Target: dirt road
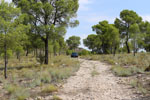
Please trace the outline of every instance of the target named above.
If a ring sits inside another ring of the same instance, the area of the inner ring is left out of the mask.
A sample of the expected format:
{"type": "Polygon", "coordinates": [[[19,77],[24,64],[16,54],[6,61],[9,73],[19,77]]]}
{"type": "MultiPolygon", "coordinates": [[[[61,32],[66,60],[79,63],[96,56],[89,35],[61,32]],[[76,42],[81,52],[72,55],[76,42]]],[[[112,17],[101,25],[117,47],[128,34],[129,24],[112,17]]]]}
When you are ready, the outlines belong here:
{"type": "Polygon", "coordinates": [[[82,60],[80,58],[81,66],[81,67],[74,77],[73,76],[68,79],[66,84],[64,84],[63,88],[59,91],[58,96],[62,98],[64,100],[134,100],[136,97],[132,92],[129,86],[126,86],[122,84],[119,84],[119,78],[114,76],[110,71],[110,66],[104,64],[100,62],[96,61],[82,60]]]}

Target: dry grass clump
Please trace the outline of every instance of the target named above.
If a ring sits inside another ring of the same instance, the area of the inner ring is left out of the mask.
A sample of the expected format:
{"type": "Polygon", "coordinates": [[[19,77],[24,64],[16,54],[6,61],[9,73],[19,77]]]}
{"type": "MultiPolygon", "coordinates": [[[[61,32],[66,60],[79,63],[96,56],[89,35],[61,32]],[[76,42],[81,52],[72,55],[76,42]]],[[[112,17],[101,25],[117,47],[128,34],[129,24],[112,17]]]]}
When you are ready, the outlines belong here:
{"type": "Polygon", "coordinates": [[[63,100],[61,98],[55,95],[54,95],[52,100],[63,100]]]}
{"type": "Polygon", "coordinates": [[[52,85],[47,85],[49,86],[45,86],[42,90],[42,93],[51,93],[59,91],[58,90],[58,88],[56,86],[52,85]]]}
{"type": "Polygon", "coordinates": [[[149,88],[149,84],[147,87],[147,83],[150,83],[148,82],[147,81],[145,85],[145,82],[140,81],[142,80],[137,79],[133,79],[130,83],[131,86],[137,90],[137,92],[141,93],[142,94],[148,94],[150,92],[149,88]]]}
{"type": "Polygon", "coordinates": [[[8,84],[4,86],[6,87],[5,88],[8,93],[9,96],[10,94],[9,99],[11,100],[15,99],[16,100],[24,100],[30,96],[28,90],[23,87],[18,86],[20,85],[12,84],[8,84]]]}
{"type": "Polygon", "coordinates": [[[113,66],[111,69],[114,74],[118,76],[126,77],[140,73],[143,73],[144,71],[136,67],[127,67],[129,68],[118,66],[113,66]]]}

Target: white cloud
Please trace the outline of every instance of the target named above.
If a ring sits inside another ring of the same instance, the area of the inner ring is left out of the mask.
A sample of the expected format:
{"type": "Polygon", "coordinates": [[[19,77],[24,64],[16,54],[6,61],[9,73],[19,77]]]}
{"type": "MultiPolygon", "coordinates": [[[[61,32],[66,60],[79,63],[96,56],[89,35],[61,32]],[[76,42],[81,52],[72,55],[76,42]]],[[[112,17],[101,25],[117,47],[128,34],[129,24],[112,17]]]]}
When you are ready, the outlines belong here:
{"type": "Polygon", "coordinates": [[[106,16],[98,14],[93,14],[95,13],[91,14],[79,16],[79,19],[92,24],[93,23],[97,23],[101,21],[106,20],[110,22],[108,23],[114,23],[114,21],[116,17],[110,16],[106,16]]]}
{"type": "Polygon", "coordinates": [[[80,4],[79,9],[79,10],[84,11],[90,10],[89,9],[88,5],[92,3],[92,0],[79,0],[79,6],[80,4]]]}
{"type": "Polygon", "coordinates": [[[82,4],[87,4],[91,3],[91,0],[79,0],[79,3],[82,4]]]}
{"type": "Polygon", "coordinates": [[[144,21],[150,21],[150,15],[143,15],[142,17],[144,21]]]}
{"type": "Polygon", "coordinates": [[[12,0],[4,0],[7,2],[12,2],[12,0]]]}

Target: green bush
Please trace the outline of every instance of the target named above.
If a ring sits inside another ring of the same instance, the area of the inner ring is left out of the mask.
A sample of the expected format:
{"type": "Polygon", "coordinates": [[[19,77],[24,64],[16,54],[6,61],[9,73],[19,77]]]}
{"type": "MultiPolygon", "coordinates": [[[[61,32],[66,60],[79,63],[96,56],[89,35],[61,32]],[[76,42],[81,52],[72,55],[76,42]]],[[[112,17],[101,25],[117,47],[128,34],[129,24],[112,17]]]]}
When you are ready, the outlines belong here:
{"type": "Polygon", "coordinates": [[[53,85],[49,85],[45,87],[44,87],[42,91],[42,93],[48,93],[57,92],[58,90],[59,89],[55,86],[53,85]]]}
{"type": "Polygon", "coordinates": [[[74,50],[67,50],[66,53],[66,55],[71,55],[73,51],[74,50]]]}
{"type": "Polygon", "coordinates": [[[61,98],[55,95],[54,95],[52,100],[63,100],[61,98]]]}
{"type": "Polygon", "coordinates": [[[91,52],[87,50],[83,50],[80,52],[79,53],[80,57],[82,54],[83,56],[91,54],[89,53],[91,52]]]}
{"type": "MultiPolygon", "coordinates": [[[[8,58],[12,57],[13,53],[11,49],[10,51],[8,48],[7,53],[7,58],[8,58]]],[[[4,59],[5,55],[3,52],[1,55],[4,59]]]]}

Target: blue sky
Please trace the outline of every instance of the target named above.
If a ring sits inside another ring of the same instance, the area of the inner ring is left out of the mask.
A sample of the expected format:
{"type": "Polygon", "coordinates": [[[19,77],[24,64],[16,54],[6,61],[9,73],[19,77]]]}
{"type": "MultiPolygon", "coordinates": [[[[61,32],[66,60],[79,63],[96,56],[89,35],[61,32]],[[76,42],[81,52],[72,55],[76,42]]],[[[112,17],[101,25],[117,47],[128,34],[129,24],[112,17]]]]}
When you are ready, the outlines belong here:
{"type": "MultiPolygon", "coordinates": [[[[80,6],[78,11],[78,15],[77,19],[80,21],[80,25],[78,27],[72,28],[68,28],[68,31],[65,37],[67,38],[73,35],[80,36],[82,40],[83,39],[85,38],[90,34],[96,33],[92,31],[91,27],[96,24],[100,21],[104,20],[108,20],[111,23],[113,23],[115,18],[118,17],[119,17],[120,12],[125,9],[133,10],[137,12],[143,19],[144,20],[150,21],[150,0],[79,0],[79,2],[80,6]]],[[[83,43],[81,43],[80,47],[84,47],[83,43]]],[[[10,0],[5,0],[8,1],[12,1],[10,0]]]]}

